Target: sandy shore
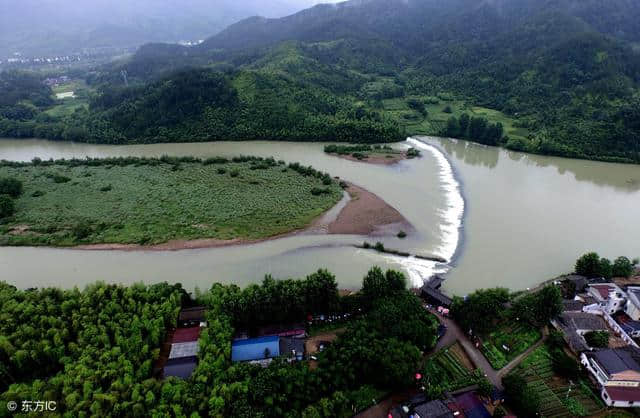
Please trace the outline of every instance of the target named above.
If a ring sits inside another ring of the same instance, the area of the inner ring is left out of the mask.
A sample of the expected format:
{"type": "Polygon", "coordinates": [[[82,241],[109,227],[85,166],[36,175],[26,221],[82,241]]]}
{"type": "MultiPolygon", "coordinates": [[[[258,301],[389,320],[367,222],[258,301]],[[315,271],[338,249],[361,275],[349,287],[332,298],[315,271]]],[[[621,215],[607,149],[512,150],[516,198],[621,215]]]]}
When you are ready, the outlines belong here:
{"type": "Polygon", "coordinates": [[[396,235],[402,228],[406,231],[412,228],[410,224],[399,212],[376,195],[362,188],[350,183],[347,191],[352,198],[348,203],[340,212],[335,220],[328,225],[328,234],[381,235],[396,235]]]}
{"type": "Polygon", "coordinates": [[[208,238],[189,240],[173,240],[165,243],[150,245],[126,244],[91,244],[72,247],[72,249],[87,250],[155,251],[173,251],[191,249],[212,248],[239,245],[248,245],[300,234],[336,234],[381,236],[388,235],[395,235],[401,230],[408,231],[413,228],[409,223],[399,212],[376,195],[358,186],[348,183],[344,198],[332,208],[317,218],[309,227],[270,237],[255,240],[239,238],[227,240],[208,238]]]}

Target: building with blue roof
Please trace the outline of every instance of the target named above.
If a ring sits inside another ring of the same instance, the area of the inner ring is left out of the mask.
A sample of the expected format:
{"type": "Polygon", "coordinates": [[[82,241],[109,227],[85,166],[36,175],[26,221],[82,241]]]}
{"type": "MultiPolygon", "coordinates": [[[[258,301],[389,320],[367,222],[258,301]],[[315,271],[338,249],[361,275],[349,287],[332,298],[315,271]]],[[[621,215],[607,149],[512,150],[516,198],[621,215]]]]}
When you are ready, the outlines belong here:
{"type": "Polygon", "coordinates": [[[267,336],[265,337],[253,338],[249,339],[237,340],[232,343],[232,362],[263,360],[280,356],[280,337],[276,336],[267,336]]]}

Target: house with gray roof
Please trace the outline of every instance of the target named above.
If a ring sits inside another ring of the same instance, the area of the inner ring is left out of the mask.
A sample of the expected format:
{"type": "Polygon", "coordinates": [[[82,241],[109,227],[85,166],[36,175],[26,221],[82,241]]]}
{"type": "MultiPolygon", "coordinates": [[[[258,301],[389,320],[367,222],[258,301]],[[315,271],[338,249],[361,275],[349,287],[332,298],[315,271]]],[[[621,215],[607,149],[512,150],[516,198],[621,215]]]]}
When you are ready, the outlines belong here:
{"type": "Polygon", "coordinates": [[[555,327],[562,331],[568,344],[573,351],[577,353],[583,352],[591,349],[582,336],[591,331],[608,331],[608,327],[604,319],[600,316],[592,313],[582,312],[570,312],[566,311],[559,315],[552,323],[555,327]]]}
{"type": "Polygon", "coordinates": [[[602,398],[608,406],[621,407],[640,407],[640,349],[630,346],[621,348],[600,350],[591,352],[586,352],[581,355],[581,362],[600,384],[602,398]]]}

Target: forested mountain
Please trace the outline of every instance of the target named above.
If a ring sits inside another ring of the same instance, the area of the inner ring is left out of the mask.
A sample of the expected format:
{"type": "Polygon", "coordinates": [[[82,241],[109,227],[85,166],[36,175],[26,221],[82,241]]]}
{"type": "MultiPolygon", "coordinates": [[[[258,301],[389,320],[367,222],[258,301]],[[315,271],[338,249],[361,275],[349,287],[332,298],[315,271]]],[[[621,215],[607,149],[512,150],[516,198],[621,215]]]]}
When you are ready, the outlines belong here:
{"type": "Polygon", "coordinates": [[[96,96],[87,111],[55,118],[41,117],[36,123],[0,120],[0,133],[12,136],[44,135],[48,137],[106,142],[222,139],[226,138],[330,140],[372,141],[390,141],[407,134],[435,134],[453,136],[522,151],[611,161],[640,162],[640,8],[631,0],[469,0],[353,0],[342,3],[320,5],[280,19],[250,18],[233,25],[194,48],[155,43],[143,46],[130,60],[106,65],[86,78],[97,95],[126,94],[124,102],[106,108],[96,96]],[[223,75],[239,97],[237,104],[226,103],[224,112],[234,117],[223,122],[207,112],[186,116],[179,107],[165,108],[166,118],[159,122],[152,112],[139,111],[135,118],[151,118],[125,128],[125,105],[132,110],[146,102],[150,89],[164,89],[173,77],[183,77],[186,69],[203,67],[223,75]],[[335,128],[343,125],[360,126],[352,139],[353,129],[335,128]],[[144,132],[134,126],[152,126],[144,132]],[[161,125],[170,119],[176,122],[170,126],[161,125]],[[229,130],[229,126],[241,126],[242,130],[229,130]]]}
{"type": "Polygon", "coordinates": [[[93,0],[89,2],[80,2],[69,0],[0,0],[0,56],[19,52],[26,55],[43,54],[66,54],[78,52],[85,48],[116,47],[130,47],[149,42],[176,42],[180,40],[192,40],[203,39],[240,19],[256,15],[271,17],[285,16],[314,4],[314,0],[244,0],[240,1],[222,0],[135,0],[93,0]]]}
{"type": "Polygon", "coordinates": [[[335,5],[320,5],[281,19],[248,19],[231,26],[201,45],[201,50],[254,51],[290,40],[305,42],[304,52],[326,64],[350,68],[363,72],[394,76],[406,95],[433,95],[446,90],[475,105],[497,110],[517,120],[513,123],[533,134],[527,142],[521,138],[508,138],[504,141],[510,148],[579,157],[640,160],[640,135],[638,131],[640,66],[638,49],[640,38],[640,8],[631,0],[596,1],[592,0],[455,0],[444,2],[433,0],[355,0],[335,5]]]}

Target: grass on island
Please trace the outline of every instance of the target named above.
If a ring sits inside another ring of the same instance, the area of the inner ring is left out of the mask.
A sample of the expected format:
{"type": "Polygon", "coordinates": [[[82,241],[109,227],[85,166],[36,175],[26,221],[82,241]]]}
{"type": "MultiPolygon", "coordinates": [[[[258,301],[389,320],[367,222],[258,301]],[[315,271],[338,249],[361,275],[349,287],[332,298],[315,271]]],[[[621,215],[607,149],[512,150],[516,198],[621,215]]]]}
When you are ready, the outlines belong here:
{"type": "Polygon", "coordinates": [[[540,415],[547,417],[561,417],[590,416],[602,410],[605,406],[591,387],[588,381],[581,379],[571,385],[567,379],[554,374],[551,355],[546,345],[542,345],[527,356],[512,373],[522,374],[530,387],[533,387],[540,397],[540,415]]]}
{"type": "Polygon", "coordinates": [[[470,368],[464,364],[462,357],[465,355],[462,348],[458,342],[440,351],[426,361],[424,369],[424,374],[428,384],[438,385],[446,391],[452,391],[466,387],[475,384],[477,379],[470,368]]]}
{"type": "Polygon", "coordinates": [[[37,245],[66,246],[101,243],[140,244],[155,244],[177,239],[212,238],[226,240],[237,238],[251,240],[269,237],[306,227],[315,218],[338,202],[342,195],[341,187],[326,174],[295,164],[288,166],[270,159],[209,164],[200,162],[175,162],[179,159],[143,160],[131,158],[108,160],[91,160],[91,165],[81,161],[76,164],[44,163],[38,165],[28,164],[15,167],[10,162],[0,166],[0,177],[14,177],[23,182],[24,192],[15,202],[16,214],[0,223],[0,245],[37,245]]]}
{"type": "Polygon", "coordinates": [[[504,322],[496,327],[495,331],[482,338],[483,343],[481,347],[482,352],[495,370],[501,369],[517,356],[525,351],[539,340],[542,336],[539,330],[523,322],[504,322]],[[509,348],[505,350],[504,346],[509,348]]]}
{"type": "Polygon", "coordinates": [[[503,124],[505,136],[526,140],[529,134],[529,130],[517,126],[517,120],[499,111],[478,106],[472,106],[463,100],[457,100],[446,94],[442,94],[437,97],[412,95],[407,97],[401,97],[383,100],[384,113],[390,116],[406,128],[408,134],[438,135],[444,130],[448,119],[452,116],[459,118],[461,114],[466,113],[470,116],[483,116],[493,123],[499,122],[503,124]],[[408,102],[412,98],[424,103],[427,113],[426,117],[408,106],[408,102]]]}

